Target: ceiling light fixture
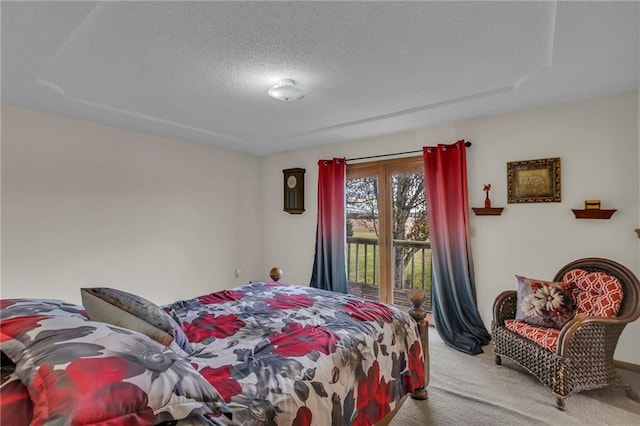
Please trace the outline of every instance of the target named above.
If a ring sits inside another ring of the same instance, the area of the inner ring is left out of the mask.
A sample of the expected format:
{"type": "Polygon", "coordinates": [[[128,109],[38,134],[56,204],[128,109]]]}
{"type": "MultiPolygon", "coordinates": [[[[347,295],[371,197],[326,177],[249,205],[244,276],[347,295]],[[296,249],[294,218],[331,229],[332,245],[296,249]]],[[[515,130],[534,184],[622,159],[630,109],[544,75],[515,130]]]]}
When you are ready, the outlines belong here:
{"type": "Polygon", "coordinates": [[[272,98],[277,100],[286,101],[291,101],[300,99],[305,96],[304,92],[296,86],[294,81],[290,79],[282,79],[279,83],[268,89],[267,94],[272,98]]]}

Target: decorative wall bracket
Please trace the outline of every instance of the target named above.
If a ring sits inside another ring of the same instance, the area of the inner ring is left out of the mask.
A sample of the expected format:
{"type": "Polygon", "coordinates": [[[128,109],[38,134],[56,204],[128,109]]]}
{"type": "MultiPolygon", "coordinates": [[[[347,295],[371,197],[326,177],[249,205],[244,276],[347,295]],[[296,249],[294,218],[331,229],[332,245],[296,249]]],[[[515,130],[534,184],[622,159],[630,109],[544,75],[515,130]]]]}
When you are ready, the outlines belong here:
{"type": "Polygon", "coordinates": [[[472,207],[472,209],[477,216],[488,215],[501,215],[504,208],[502,207],[484,208],[476,207],[472,207]]]}
{"type": "Polygon", "coordinates": [[[610,219],[613,214],[618,210],[612,209],[608,210],[604,209],[572,209],[574,214],[577,219],[610,219]]]}

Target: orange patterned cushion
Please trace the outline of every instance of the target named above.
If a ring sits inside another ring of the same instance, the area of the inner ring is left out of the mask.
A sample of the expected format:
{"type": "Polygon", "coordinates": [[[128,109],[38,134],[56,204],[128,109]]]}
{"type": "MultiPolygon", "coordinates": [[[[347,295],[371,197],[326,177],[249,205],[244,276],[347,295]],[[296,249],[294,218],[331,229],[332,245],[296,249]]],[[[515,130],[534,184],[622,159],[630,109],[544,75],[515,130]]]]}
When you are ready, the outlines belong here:
{"type": "Polygon", "coordinates": [[[615,317],[619,310],[623,297],[623,292],[622,287],[618,279],[614,277],[601,272],[590,272],[580,269],[577,269],[567,272],[561,281],[575,285],[575,289],[573,295],[577,306],[576,315],[608,317],[615,317]]]}
{"type": "Polygon", "coordinates": [[[505,321],[505,326],[510,330],[521,335],[526,338],[533,341],[543,347],[555,352],[557,348],[558,338],[560,330],[554,328],[537,326],[531,325],[523,321],[509,319],[505,321]]]}

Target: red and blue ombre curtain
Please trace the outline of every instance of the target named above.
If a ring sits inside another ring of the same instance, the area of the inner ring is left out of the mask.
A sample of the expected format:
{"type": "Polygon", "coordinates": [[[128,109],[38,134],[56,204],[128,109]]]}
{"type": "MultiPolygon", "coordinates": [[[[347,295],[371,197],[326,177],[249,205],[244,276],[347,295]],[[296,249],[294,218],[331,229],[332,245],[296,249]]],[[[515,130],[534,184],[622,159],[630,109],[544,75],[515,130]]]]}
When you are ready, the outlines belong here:
{"type": "Polygon", "coordinates": [[[490,337],[482,321],[477,308],[474,273],[471,252],[471,246],[465,140],[460,140],[454,144],[423,148],[425,186],[432,253],[432,310],[437,331],[444,341],[453,348],[466,353],[475,354],[483,352],[481,346],[488,344],[490,337]]]}
{"type": "Polygon", "coordinates": [[[316,238],[316,249],[312,277],[309,286],[344,293],[348,293],[345,251],[346,242],[345,209],[346,164],[344,158],[331,160],[322,160],[318,162],[319,167],[318,188],[318,212],[316,238]]]}

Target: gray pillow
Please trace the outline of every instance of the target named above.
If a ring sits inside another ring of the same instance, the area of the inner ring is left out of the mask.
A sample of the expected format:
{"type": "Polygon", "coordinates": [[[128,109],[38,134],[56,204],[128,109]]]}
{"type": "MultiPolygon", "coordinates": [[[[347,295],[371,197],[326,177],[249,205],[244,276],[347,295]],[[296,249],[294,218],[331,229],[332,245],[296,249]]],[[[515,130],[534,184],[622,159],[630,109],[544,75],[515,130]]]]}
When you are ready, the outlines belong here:
{"type": "Polygon", "coordinates": [[[118,289],[96,287],[98,288],[81,288],[81,295],[84,307],[90,319],[107,323],[137,331],[170,348],[176,350],[180,355],[185,356],[192,353],[193,349],[179,324],[166,312],[158,306],[144,298],[118,289]]]}

